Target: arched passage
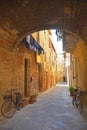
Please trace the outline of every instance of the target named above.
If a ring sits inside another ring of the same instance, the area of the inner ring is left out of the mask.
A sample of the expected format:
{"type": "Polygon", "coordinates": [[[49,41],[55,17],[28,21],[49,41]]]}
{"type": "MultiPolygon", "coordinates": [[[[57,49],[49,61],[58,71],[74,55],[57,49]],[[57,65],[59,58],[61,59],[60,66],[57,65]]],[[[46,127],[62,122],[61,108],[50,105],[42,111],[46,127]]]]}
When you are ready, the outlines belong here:
{"type": "MultiPolygon", "coordinates": [[[[68,51],[70,51],[69,45],[71,46],[71,51],[74,44],[75,46],[77,42],[78,43],[76,47],[77,47],[73,52],[77,58],[78,57],[80,53],[80,67],[82,67],[81,71],[80,73],[84,72],[84,73],[81,78],[82,82],[80,82],[82,88],[82,85],[87,86],[87,82],[83,80],[86,76],[85,72],[87,72],[87,70],[85,69],[87,65],[87,55],[86,51],[87,47],[86,48],[87,34],[87,3],[85,0],[77,1],[79,0],[74,1],[70,0],[70,1],[61,0],[61,1],[56,0],[52,1],[51,0],[45,1],[37,0],[37,2],[36,2],[32,0],[28,1],[29,0],[21,0],[3,1],[1,0],[0,3],[0,47],[4,53],[0,52],[2,56],[1,63],[1,73],[5,73],[3,77],[2,75],[3,80],[0,83],[2,88],[7,85],[7,83],[7,81],[10,86],[14,84],[15,81],[19,84],[21,85],[20,81],[20,77],[23,81],[23,77],[21,75],[24,61],[20,60],[21,59],[21,55],[14,55],[13,50],[19,46],[19,44],[23,38],[27,35],[37,31],[40,30],[55,28],[59,28],[63,30],[64,30],[64,36],[65,38],[64,43],[65,49],[69,49],[68,51]],[[14,63],[18,65],[19,62],[21,63],[20,70],[21,68],[21,73],[19,73],[19,69],[14,68],[14,63]],[[80,47],[78,44],[79,44],[79,40],[78,35],[85,42],[84,46],[82,41],[80,41],[80,47]],[[4,70],[3,68],[2,59],[3,59],[5,58],[7,59],[3,60],[4,64],[4,70]],[[11,68],[11,70],[8,69],[8,75],[5,70],[6,69],[7,71],[7,68],[11,68]],[[17,74],[14,74],[16,70],[19,75],[17,78],[17,74]],[[9,72],[11,75],[11,80],[9,77],[9,72]],[[6,82],[3,82],[5,77],[6,78],[6,82]],[[19,56],[19,61],[18,61],[13,59],[18,59],[19,56]],[[79,49],[79,52],[77,55],[76,51],[78,51],[79,49]],[[76,34],[77,36],[74,35],[76,34]],[[11,57],[8,56],[13,56],[11,57]],[[10,63],[10,67],[9,66],[10,63]]],[[[30,55],[29,58],[31,57],[30,55]]]]}
{"type": "Polygon", "coordinates": [[[45,1],[37,0],[37,2],[35,2],[32,0],[28,1],[28,0],[16,0],[11,1],[7,1],[9,2],[4,1],[0,1],[0,23],[1,33],[2,38],[4,38],[10,43],[8,44],[13,43],[14,45],[16,41],[17,43],[18,37],[25,35],[29,32],[35,32],[35,31],[53,27],[53,28],[58,27],[64,30],[68,30],[80,36],[85,41],[86,41],[86,37],[87,31],[86,33],[87,23],[86,25],[87,21],[87,2],[84,0],[79,2],[78,0],[74,1],[70,0],[71,1],[66,1],[62,0],[60,1],[56,0],[52,1],[51,0],[45,1]],[[2,36],[5,34],[6,37],[2,36]]]}
{"type": "Polygon", "coordinates": [[[19,47],[20,43],[23,39],[25,37],[28,35],[32,34],[32,33],[44,30],[54,29],[58,29],[61,30],[63,37],[63,46],[64,50],[68,52],[72,52],[72,50],[76,44],[79,39],[81,39],[77,34],[73,33],[68,30],[63,30],[57,26],[53,27],[53,25],[49,27],[47,26],[48,27],[43,27],[43,26],[37,29],[33,30],[31,31],[33,32],[28,32],[24,34],[16,41],[14,46],[14,50],[18,48],[16,47],[19,47]]]}

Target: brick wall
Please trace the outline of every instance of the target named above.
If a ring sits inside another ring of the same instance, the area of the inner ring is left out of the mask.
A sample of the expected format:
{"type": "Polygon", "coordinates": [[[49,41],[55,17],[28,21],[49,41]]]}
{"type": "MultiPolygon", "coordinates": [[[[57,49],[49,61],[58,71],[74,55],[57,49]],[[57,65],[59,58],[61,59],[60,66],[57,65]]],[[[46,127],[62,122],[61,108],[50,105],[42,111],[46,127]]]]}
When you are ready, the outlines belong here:
{"type": "Polygon", "coordinates": [[[13,88],[20,88],[20,90],[24,96],[24,92],[25,76],[25,59],[29,60],[29,74],[27,76],[27,87],[28,85],[27,91],[30,91],[28,92],[27,92],[27,96],[31,95],[35,92],[34,91],[38,90],[38,64],[36,62],[36,55],[34,51],[28,49],[21,43],[20,42],[20,47],[18,48],[17,49],[15,52],[11,52],[5,49],[1,48],[0,49],[0,107],[3,100],[3,94],[5,94],[7,90],[9,90],[13,88]],[[33,77],[33,81],[31,85],[30,79],[31,75],[33,77]]]}
{"type": "MultiPolygon", "coordinates": [[[[36,91],[41,90],[39,91],[44,91],[52,87],[56,84],[56,63],[55,58],[56,54],[54,49],[51,45],[49,48],[49,33],[50,32],[46,31],[45,32],[47,36],[44,36],[44,35],[43,31],[41,35],[41,33],[39,33],[40,35],[39,40],[41,41],[40,45],[41,44],[45,51],[46,53],[46,57],[45,54],[41,54],[40,56],[42,60],[42,61],[40,64],[36,62],[36,52],[32,51],[34,50],[27,49],[23,43],[22,42],[18,45],[20,46],[14,50],[13,46],[10,46],[10,49],[8,49],[8,43],[4,45],[6,46],[4,47],[2,42],[1,46],[2,44],[2,47],[0,47],[0,99],[1,101],[0,106],[3,101],[3,94],[5,94],[7,90],[14,88],[20,88],[20,90],[24,96],[29,96],[33,94],[36,91]],[[39,65],[41,65],[41,69],[40,70],[38,69],[39,65]],[[31,77],[33,78],[32,82],[30,81],[31,77]],[[44,40],[41,40],[41,36],[42,38],[44,40]],[[25,86],[27,86],[26,90],[25,87],[25,86]],[[44,41],[46,42],[43,42],[44,41]]],[[[34,35],[34,37],[38,38],[37,35],[34,35]]]]}

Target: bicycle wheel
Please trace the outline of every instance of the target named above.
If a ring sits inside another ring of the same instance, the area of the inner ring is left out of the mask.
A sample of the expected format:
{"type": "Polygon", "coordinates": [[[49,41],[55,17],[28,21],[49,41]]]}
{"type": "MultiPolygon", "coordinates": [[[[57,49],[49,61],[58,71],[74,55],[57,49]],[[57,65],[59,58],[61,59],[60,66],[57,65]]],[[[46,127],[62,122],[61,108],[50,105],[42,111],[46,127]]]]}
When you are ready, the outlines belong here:
{"type": "Polygon", "coordinates": [[[2,104],[1,109],[1,114],[6,118],[10,118],[14,115],[16,111],[16,107],[13,101],[6,101],[2,104]]]}
{"type": "Polygon", "coordinates": [[[80,103],[78,109],[81,114],[83,110],[83,103],[80,103]]]}

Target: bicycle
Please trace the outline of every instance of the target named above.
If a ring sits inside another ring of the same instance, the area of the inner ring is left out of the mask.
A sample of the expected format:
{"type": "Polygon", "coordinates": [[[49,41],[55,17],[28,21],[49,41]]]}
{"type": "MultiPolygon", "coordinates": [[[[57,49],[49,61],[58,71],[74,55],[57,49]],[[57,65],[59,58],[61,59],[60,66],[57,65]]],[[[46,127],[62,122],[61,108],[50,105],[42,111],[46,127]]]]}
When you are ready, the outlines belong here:
{"type": "Polygon", "coordinates": [[[79,100],[80,104],[79,104],[78,108],[81,114],[83,111],[83,110],[85,103],[84,105],[85,101],[86,93],[85,91],[80,91],[79,94],[79,100]]]}
{"type": "Polygon", "coordinates": [[[74,92],[72,99],[72,104],[76,106],[78,109],[80,113],[82,113],[84,104],[85,95],[85,91],[78,91],[78,89],[75,89],[74,92]]]}
{"type": "Polygon", "coordinates": [[[79,97],[78,89],[74,89],[73,92],[72,100],[72,104],[76,106],[77,107],[79,102],[78,101],[78,95],[79,97]]]}
{"type": "Polygon", "coordinates": [[[19,92],[14,93],[15,90],[19,90],[17,89],[12,89],[8,91],[7,91],[6,95],[3,95],[4,100],[5,100],[1,106],[1,112],[2,116],[6,117],[4,118],[9,118],[13,117],[16,111],[19,110],[22,100],[22,94],[19,92]],[[15,99],[14,97],[15,95],[15,99]]]}

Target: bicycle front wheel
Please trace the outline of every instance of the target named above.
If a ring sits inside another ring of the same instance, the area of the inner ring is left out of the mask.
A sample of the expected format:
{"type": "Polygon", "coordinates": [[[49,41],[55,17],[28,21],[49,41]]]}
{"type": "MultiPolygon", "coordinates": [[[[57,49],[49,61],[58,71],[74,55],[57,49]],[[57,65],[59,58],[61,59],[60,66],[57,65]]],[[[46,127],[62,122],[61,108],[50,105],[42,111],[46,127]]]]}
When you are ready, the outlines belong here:
{"type": "Polygon", "coordinates": [[[14,117],[14,115],[16,111],[17,110],[15,105],[14,102],[10,101],[6,101],[2,104],[1,109],[1,114],[6,118],[11,118],[13,115],[14,117]]]}

